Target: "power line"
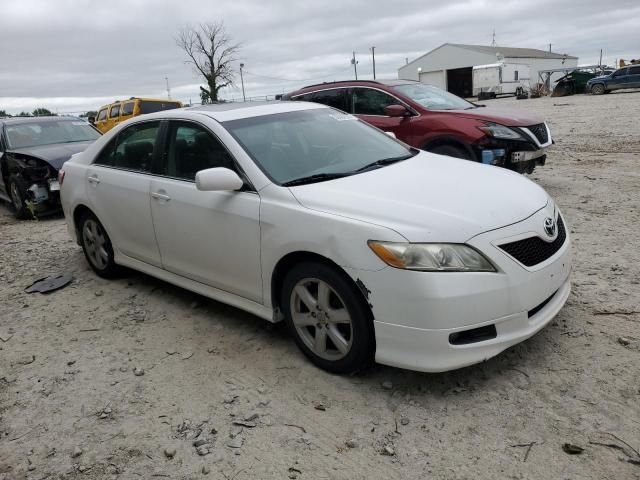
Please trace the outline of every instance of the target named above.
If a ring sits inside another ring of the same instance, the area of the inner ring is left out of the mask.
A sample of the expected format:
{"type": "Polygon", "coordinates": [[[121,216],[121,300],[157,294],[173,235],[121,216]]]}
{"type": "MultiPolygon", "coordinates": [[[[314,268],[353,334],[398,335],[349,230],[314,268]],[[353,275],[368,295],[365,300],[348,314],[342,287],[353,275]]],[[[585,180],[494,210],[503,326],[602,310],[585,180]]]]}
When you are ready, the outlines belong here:
{"type": "Polygon", "coordinates": [[[344,72],[348,70],[351,70],[351,66],[340,70],[319,76],[312,77],[308,78],[298,79],[286,78],[274,77],[265,75],[257,74],[244,70],[244,73],[255,77],[264,78],[277,81],[282,81],[301,82],[319,79],[324,78],[344,72]]]}

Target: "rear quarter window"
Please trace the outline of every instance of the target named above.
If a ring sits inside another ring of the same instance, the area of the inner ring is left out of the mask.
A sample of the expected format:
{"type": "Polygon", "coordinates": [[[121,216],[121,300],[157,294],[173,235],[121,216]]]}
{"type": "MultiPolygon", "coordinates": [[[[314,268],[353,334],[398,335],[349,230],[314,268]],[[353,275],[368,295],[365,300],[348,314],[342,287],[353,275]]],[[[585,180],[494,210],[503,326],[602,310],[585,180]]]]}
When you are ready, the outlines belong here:
{"type": "Polygon", "coordinates": [[[107,110],[105,109],[99,111],[97,118],[97,121],[102,121],[106,119],[107,110]]]}
{"type": "Polygon", "coordinates": [[[140,114],[146,114],[161,111],[173,109],[181,107],[180,103],[176,102],[168,101],[144,101],[144,100],[139,103],[140,114]]]}

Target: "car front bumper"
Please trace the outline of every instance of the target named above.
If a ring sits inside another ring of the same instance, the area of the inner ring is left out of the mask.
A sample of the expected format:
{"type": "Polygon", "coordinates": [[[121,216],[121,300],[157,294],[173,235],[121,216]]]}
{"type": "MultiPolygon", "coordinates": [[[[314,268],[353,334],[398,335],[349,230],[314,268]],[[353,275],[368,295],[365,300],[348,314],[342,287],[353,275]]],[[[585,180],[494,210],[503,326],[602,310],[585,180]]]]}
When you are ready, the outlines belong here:
{"type": "Polygon", "coordinates": [[[540,223],[548,213],[543,209],[523,222],[477,236],[467,242],[487,255],[499,269],[496,273],[419,272],[401,270],[389,267],[375,272],[365,271],[347,271],[351,276],[368,290],[368,300],[373,311],[376,342],[376,361],[382,364],[426,372],[446,371],[481,362],[534,335],[553,319],[565,303],[570,293],[571,252],[568,233],[564,244],[554,255],[540,264],[529,268],[519,263],[496,246],[507,240],[530,235],[534,224],[540,223]],[[470,340],[459,343],[458,338],[470,340]]]}

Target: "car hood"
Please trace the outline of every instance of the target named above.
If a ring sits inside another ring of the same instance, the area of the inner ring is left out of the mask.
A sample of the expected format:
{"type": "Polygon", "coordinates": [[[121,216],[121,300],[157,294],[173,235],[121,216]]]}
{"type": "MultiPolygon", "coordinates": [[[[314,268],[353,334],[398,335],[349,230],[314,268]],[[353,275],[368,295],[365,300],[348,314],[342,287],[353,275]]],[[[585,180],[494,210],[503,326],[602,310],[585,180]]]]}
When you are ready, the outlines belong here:
{"type": "Polygon", "coordinates": [[[41,159],[57,170],[61,168],[64,162],[68,160],[72,155],[84,151],[93,141],[85,142],[73,142],[36,146],[8,150],[12,153],[25,155],[41,159]]]}
{"type": "Polygon", "coordinates": [[[455,110],[447,111],[447,113],[462,117],[497,123],[502,125],[509,126],[524,127],[539,124],[545,122],[542,117],[519,110],[513,109],[500,109],[489,107],[482,107],[469,110],[455,110]]]}
{"type": "Polygon", "coordinates": [[[411,242],[451,242],[462,243],[481,233],[521,221],[547,205],[549,197],[541,187],[519,174],[501,168],[424,152],[411,159],[364,173],[338,179],[289,188],[299,203],[310,209],[363,221],[393,229],[411,242]]]}

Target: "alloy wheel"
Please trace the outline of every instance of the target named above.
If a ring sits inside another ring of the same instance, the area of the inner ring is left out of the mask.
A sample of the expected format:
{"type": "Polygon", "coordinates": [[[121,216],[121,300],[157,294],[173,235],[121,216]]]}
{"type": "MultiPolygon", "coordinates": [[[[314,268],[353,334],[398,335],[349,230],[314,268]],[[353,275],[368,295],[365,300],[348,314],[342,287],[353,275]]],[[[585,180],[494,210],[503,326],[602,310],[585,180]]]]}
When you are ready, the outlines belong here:
{"type": "Polygon", "coordinates": [[[83,231],[83,239],[88,258],[96,269],[103,270],[108,266],[109,256],[106,248],[107,244],[106,236],[100,225],[94,219],[88,219],[84,222],[83,231]]]}
{"type": "Polygon", "coordinates": [[[314,353],[321,358],[333,361],[343,359],[351,349],[353,341],[353,329],[352,320],[344,302],[333,288],[327,283],[316,278],[306,278],[299,281],[295,286],[291,294],[290,307],[292,321],[298,335],[305,345],[314,353]]]}

